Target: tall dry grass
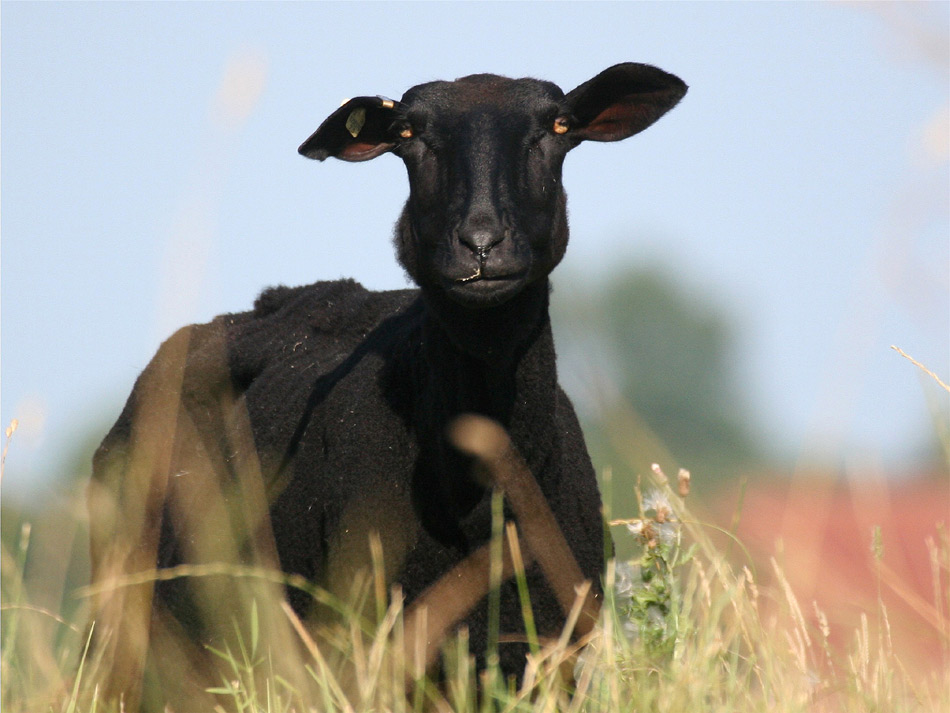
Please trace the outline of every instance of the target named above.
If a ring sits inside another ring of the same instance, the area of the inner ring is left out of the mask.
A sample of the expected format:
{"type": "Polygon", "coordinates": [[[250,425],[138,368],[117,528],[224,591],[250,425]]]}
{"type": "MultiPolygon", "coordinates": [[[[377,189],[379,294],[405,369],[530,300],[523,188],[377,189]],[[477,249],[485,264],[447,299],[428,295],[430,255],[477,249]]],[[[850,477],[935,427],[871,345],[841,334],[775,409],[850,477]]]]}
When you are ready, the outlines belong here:
{"type": "MultiPolygon", "coordinates": [[[[184,691],[161,691],[174,705],[146,696],[142,710],[287,712],[292,711],[456,711],[460,713],[495,711],[646,711],[836,711],[950,711],[950,543],[946,533],[928,544],[933,576],[932,627],[942,644],[942,658],[928,670],[907,667],[892,644],[889,613],[881,598],[876,608],[863,612],[845,647],[832,641],[827,617],[815,603],[799,600],[777,559],[772,560],[768,587],[741,556],[741,546],[722,547],[722,532],[700,521],[687,506],[688,475],[671,483],[659,468],[645,474],[636,494],[640,511],[612,520],[614,538],[633,538],[638,554],[632,561],[608,563],[605,602],[597,627],[582,641],[541,641],[527,628],[531,649],[522,683],[502,680],[490,651],[487,670],[476,672],[464,629],[449,637],[441,647],[442,676],[435,682],[420,664],[427,641],[418,619],[407,626],[408,613],[397,587],[386,592],[384,543],[373,543],[373,571],[355,580],[347,597],[334,597],[297,578],[261,568],[212,563],[144,573],[116,585],[174,578],[218,583],[214,591],[240,592],[244,606],[226,613],[218,647],[198,652],[169,625],[152,635],[165,671],[147,670],[167,687],[179,682],[184,691]],[[280,595],[285,585],[302,588],[339,615],[318,628],[299,620],[280,595]]],[[[76,560],[83,548],[63,543],[85,539],[84,509],[75,496],[51,519],[24,524],[2,547],[2,661],[0,699],[4,711],[124,711],[122,700],[106,700],[101,683],[109,663],[88,654],[90,587],[76,587],[76,560]]],[[[497,520],[492,583],[500,581],[500,552],[508,551],[530,623],[529,592],[524,584],[521,546],[514,528],[503,528],[497,520]]],[[[580,591],[568,624],[580,615],[584,599],[580,591]]],[[[491,593],[487,605],[498,606],[491,593]]]]}

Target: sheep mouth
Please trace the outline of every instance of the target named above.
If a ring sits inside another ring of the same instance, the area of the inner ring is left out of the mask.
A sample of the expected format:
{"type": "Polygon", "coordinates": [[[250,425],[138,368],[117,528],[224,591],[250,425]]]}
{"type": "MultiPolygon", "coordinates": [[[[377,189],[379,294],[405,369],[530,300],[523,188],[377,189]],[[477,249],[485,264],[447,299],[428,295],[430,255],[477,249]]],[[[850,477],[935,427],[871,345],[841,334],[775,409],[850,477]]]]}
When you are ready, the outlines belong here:
{"type": "Polygon", "coordinates": [[[494,282],[517,281],[525,276],[527,270],[517,265],[491,265],[487,263],[487,255],[479,251],[477,262],[468,275],[449,278],[456,285],[467,285],[480,282],[494,282]]]}
{"type": "Polygon", "coordinates": [[[480,264],[470,275],[452,280],[455,285],[470,285],[476,283],[489,283],[512,282],[520,280],[526,273],[522,271],[512,273],[500,274],[487,272],[480,264]]]}
{"type": "Polygon", "coordinates": [[[452,299],[462,304],[473,307],[499,305],[505,302],[523,289],[528,271],[501,274],[488,272],[483,268],[474,270],[470,275],[464,277],[451,279],[446,286],[446,292],[452,299]]]}
{"type": "Polygon", "coordinates": [[[484,279],[482,273],[482,267],[480,263],[473,274],[467,277],[458,278],[453,281],[459,284],[464,284],[484,279]]]}

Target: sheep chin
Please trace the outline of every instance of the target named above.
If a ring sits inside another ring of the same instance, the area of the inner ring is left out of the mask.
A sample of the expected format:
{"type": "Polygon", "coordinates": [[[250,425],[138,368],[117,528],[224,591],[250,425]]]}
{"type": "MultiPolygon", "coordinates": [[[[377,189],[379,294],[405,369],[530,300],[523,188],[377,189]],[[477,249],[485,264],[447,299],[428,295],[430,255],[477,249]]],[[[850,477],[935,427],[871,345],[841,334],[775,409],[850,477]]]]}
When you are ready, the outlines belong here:
{"type": "Polygon", "coordinates": [[[523,290],[526,284],[523,275],[500,277],[493,277],[482,274],[477,279],[473,276],[456,280],[445,288],[445,292],[452,301],[464,307],[475,309],[500,306],[513,298],[523,290]]]}

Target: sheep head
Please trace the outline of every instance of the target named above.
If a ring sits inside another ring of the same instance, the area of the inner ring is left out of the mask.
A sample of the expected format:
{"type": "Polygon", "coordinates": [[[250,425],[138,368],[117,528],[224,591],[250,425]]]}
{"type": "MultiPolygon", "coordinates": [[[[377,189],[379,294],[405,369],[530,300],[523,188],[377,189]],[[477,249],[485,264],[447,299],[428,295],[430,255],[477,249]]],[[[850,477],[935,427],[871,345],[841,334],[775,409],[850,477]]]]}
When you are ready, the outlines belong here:
{"type": "Polygon", "coordinates": [[[489,74],[472,75],[452,82],[438,81],[414,86],[398,101],[375,97],[356,97],[337,109],[298,150],[302,155],[319,160],[332,156],[347,161],[364,161],[390,151],[403,159],[409,172],[410,194],[396,230],[398,260],[424,292],[440,292],[462,306],[475,308],[502,304],[550,273],[563,257],[568,237],[565,194],[561,182],[562,163],[568,151],[584,141],[620,141],[648,127],[680,100],[688,88],[679,78],[649,65],[626,63],[609,68],[566,94],[553,83],[532,79],[511,79],[489,74]]]}

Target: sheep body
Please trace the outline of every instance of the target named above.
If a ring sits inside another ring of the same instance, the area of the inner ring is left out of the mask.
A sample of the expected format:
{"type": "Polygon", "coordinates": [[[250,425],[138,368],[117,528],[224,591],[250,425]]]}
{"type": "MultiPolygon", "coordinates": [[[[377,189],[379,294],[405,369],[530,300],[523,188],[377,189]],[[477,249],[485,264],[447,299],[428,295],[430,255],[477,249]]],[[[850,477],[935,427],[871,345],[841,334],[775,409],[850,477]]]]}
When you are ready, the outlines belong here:
{"type": "MultiPolygon", "coordinates": [[[[196,425],[202,443],[214,445],[222,427],[213,392],[228,387],[226,375],[243,395],[234,407],[247,409],[266,483],[277,483],[290,457],[292,473],[269,509],[281,569],[307,578],[344,598],[357,571],[370,565],[367,532],[379,531],[391,578],[399,582],[408,603],[475,548],[488,540],[491,531],[490,490],[471,480],[471,461],[450,449],[443,433],[456,416],[476,410],[503,419],[517,448],[532,468],[585,576],[599,588],[604,549],[599,492],[580,429],[568,399],[552,377],[554,366],[553,342],[547,320],[526,332],[539,335],[526,348],[509,392],[486,372],[479,384],[472,358],[452,345],[424,307],[417,290],[373,292],[348,279],[293,289],[277,288],[264,292],[251,312],[220,316],[213,323],[187,328],[189,341],[181,408],[196,425]],[[524,396],[527,384],[533,399],[512,404],[516,390],[524,396]]],[[[538,567],[531,567],[527,574],[538,631],[549,637],[558,635],[564,617],[538,567]]],[[[179,618],[200,629],[200,621],[190,609],[185,579],[158,584],[158,595],[179,618]]],[[[137,387],[127,409],[101,447],[96,460],[103,462],[114,447],[126,444],[141,388],[137,387]]],[[[524,632],[514,583],[508,581],[503,592],[502,632],[524,632]]],[[[480,606],[467,619],[473,650],[481,660],[487,638],[486,608],[480,606]]],[[[159,566],[171,567],[186,559],[176,545],[176,528],[166,527],[159,548],[159,566]]],[[[505,644],[501,649],[503,669],[516,674],[524,665],[525,644],[505,644]]],[[[302,615],[309,610],[309,595],[290,588],[290,601],[302,615]]],[[[170,484],[168,500],[175,500],[180,477],[170,484]]],[[[166,358],[162,348],[154,361],[166,358]]]]}
{"type": "MultiPolygon", "coordinates": [[[[555,351],[548,312],[549,276],[568,245],[566,197],[559,179],[564,155],[584,140],[617,141],[644,129],[672,107],[687,90],[681,80],[647,65],[623,64],[606,70],[566,95],[552,83],[480,75],[412,87],[400,102],[360,96],[334,112],[299,149],[307,157],[362,161],[392,151],[407,163],[411,193],[395,230],[397,257],[419,289],[375,293],[348,279],[265,291],[251,310],[181,330],[165,343],[138,380],[124,411],[95,456],[94,483],[118,502],[117,518],[92,518],[93,579],[103,581],[112,573],[221,558],[284,569],[346,599],[358,574],[370,568],[372,533],[383,543],[386,580],[400,585],[408,603],[491,538],[491,493],[477,464],[450,444],[446,430],[461,414],[476,413],[498,421],[533,475],[580,569],[599,597],[605,549],[599,489],[575,413],[557,382],[555,351]],[[122,532],[143,546],[122,550],[122,532]]],[[[524,623],[514,581],[502,584],[499,634],[515,636],[500,646],[501,669],[519,676],[525,665],[524,623]]],[[[206,627],[190,590],[203,584],[176,578],[156,585],[157,605],[201,639],[206,627]]],[[[526,571],[534,618],[542,637],[558,636],[566,615],[538,565],[526,571]]],[[[141,586],[111,605],[113,627],[131,629],[133,603],[139,620],[151,617],[151,590],[141,586]]],[[[489,636],[487,607],[481,604],[466,616],[472,651],[482,665],[489,636]]],[[[320,618],[309,596],[292,588],[287,593],[296,612],[320,618]]],[[[126,681],[136,676],[141,650],[116,656],[126,681]]],[[[204,599],[224,603],[226,587],[204,599]]]]}

